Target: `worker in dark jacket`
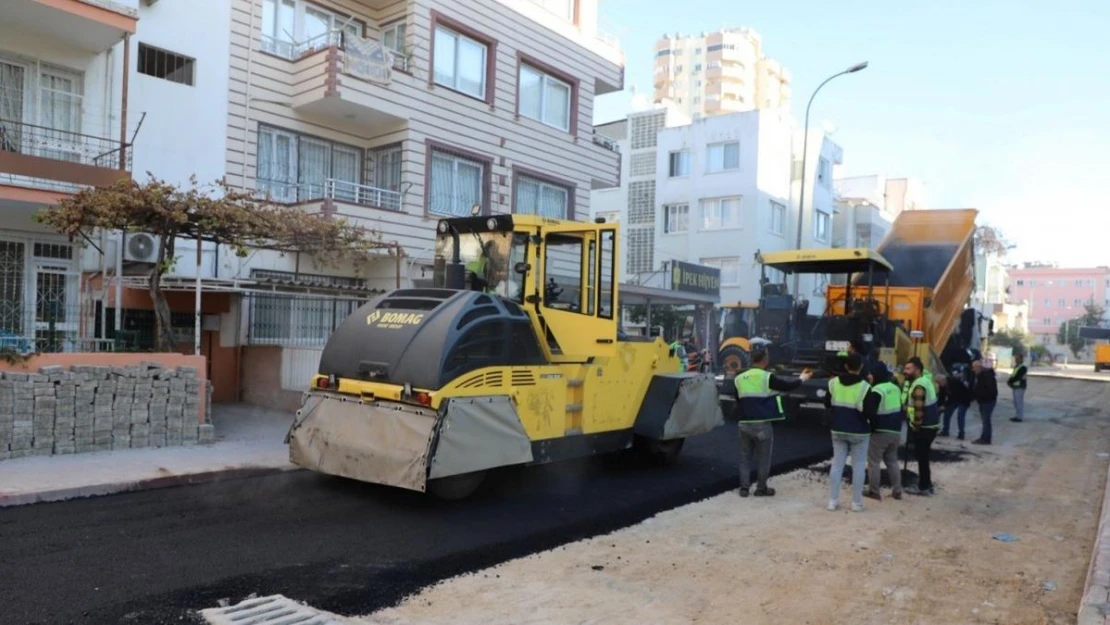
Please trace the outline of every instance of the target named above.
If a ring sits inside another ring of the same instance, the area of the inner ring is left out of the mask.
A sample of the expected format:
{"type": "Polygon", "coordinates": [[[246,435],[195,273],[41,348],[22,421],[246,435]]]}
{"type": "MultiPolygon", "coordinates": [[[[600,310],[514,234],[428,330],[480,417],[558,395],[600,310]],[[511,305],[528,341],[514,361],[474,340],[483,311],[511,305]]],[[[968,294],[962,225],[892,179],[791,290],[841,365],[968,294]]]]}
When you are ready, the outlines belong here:
{"type": "Polygon", "coordinates": [[[739,461],[740,497],[748,497],[751,484],[751,462],[755,460],[757,467],[757,486],[754,496],[775,496],[775,490],[767,485],[770,469],[773,444],[773,423],[785,419],[781,393],[791,392],[811,377],[812,373],[806,368],[797,378],[789,378],[772,374],[766,369],[769,365],[769,356],[766,350],[756,348],[751,355],[751,367],[735,377],[734,382],[737,397],[736,412],[739,424],[740,448],[739,461]]]}
{"type": "Polygon", "coordinates": [[[974,373],[972,392],[978,407],[982,421],[982,432],[980,438],[974,441],[973,444],[988,445],[992,444],[992,435],[993,431],[991,419],[997,403],[998,392],[996,372],[992,368],[985,366],[983,360],[977,360],[972,363],[972,369],[974,373]]]}
{"type": "Polygon", "coordinates": [[[909,385],[907,403],[905,408],[918,469],[919,478],[917,486],[905,489],[909,494],[928,496],[935,494],[931,478],[930,457],[931,447],[940,428],[940,417],[937,407],[936,389],[931,376],[927,376],[921,359],[913,356],[904,366],[904,374],[909,385]]]}
{"type": "Polygon", "coordinates": [[[905,420],[901,397],[901,390],[893,380],[891,373],[884,362],[872,364],[868,380],[871,387],[864,401],[864,413],[872,425],[872,432],[869,444],[868,470],[869,474],[869,489],[865,496],[881,501],[880,489],[882,464],[885,462],[892,488],[893,499],[900,500],[902,496],[901,472],[898,466],[898,451],[901,431],[905,420]]]}
{"type": "Polygon", "coordinates": [[[1022,422],[1024,415],[1024,397],[1027,386],[1027,368],[1024,362],[1024,356],[1021,354],[1015,354],[1015,366],[1006,384],[1012,389],[1015,412],[1015,416],[1010,420],[1013,422],[1022,422]]]}
{"type": "Polygon", "coordinates": [[[944,389],[945,399],[943,406],[943,425],[939,436],[946,437],[950,435],[950,426],[953,415],[957,417],[958,439],[965,440],[966,418],[966,413],[972,402],[971,392],[966,368],[960,368],[954,367],[951,375],[947,377],[944,389]]]}
{"type": "Polygon", "coordinates": [[[864,510],[862,499],[869,442],[872,428],[864,413],[864,403],[871,386],[861,376],[862,360],[860,354],[853,352],[848,354],[845,364],[846,371],[829,381],[824,403],[831,413],[831,435],[834,454],[830,477],[830,495],[828,510],[834,511],[838,510],[843,471],[850,455],[852,467],[852,511],[859,512],[864,510]]]}

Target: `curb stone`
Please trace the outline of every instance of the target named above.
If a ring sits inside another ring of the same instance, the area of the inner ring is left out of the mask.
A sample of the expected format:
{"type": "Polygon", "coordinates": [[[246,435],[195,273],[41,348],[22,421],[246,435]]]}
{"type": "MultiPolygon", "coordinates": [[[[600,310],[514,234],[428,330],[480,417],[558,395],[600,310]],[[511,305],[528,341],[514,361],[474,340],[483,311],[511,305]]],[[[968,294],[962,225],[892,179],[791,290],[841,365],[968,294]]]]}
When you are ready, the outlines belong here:
{"type": "Polygon", "coordinates": [[[92,497],[207,483],[226,480],[266,476],[288,472],[305,470],[293,465],[279,467],[241,467],[186,474],[163,476],[154,478],[113,482],[7,495],[0,493],[0,508],[92,497]]]}
{"type": "Polygon", "coordinates": [[[1110,497],[1110,470],[1108,476],[1100,511],[1099,522],[1095,542],[1093,546],[1077,618],[1077,625],[1110,625],[1110,602],[1110,540],[1110,506],[1107,501],[1110,497]]]}

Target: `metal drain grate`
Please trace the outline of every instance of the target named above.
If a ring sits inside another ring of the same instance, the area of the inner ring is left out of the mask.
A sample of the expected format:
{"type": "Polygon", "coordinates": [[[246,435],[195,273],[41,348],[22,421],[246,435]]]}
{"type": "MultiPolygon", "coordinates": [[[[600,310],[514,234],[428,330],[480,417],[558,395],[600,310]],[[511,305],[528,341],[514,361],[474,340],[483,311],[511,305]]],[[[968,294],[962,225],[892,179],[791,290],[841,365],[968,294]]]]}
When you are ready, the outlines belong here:
{"type": "Polygon", "coordinates": [[[328,614],[301,604],[280,595],[245,600],[234,606],[206,609],[200,613],[209,625],[341,625],[339,621],[328,614]]]}

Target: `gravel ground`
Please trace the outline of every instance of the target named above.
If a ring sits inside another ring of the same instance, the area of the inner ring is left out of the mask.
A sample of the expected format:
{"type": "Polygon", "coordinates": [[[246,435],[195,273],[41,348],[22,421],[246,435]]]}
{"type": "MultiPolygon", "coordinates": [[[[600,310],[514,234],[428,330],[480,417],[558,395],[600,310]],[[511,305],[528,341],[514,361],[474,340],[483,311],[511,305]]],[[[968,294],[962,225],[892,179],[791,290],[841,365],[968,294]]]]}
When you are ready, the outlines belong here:
{"type": "MultiPolygon", "coordinates": [[[[638,525],[440,583],[406,599],[399,605],[347,623],[383,625],[593,623],[609,625],[683,623],[914,624],[1005,623],[1009,625],[1074,623],[1094,538],[1107,470],[1109,417],[1102,411],[1110,396],[1110,386],[1079,381],[1038,379],[1027,394],[1027,423],[1011,424],[1012,407],[1005,397],[996,412],[995,446],[983,448],[943,438],[938,448],[953,461],[935,466],[936,497],[869,502],[865,513],[826,512],[828,478],[821,466],[799,470],[773,481],[779,495],[772,499],[741,499],[732,492],[658,515],[638,525]],[[1016,543],[994,539],[1001,532],[1017,537],[1016,543]]],[[[978,415],[971,410],[969,434],[978,435],[978,415]]]]}

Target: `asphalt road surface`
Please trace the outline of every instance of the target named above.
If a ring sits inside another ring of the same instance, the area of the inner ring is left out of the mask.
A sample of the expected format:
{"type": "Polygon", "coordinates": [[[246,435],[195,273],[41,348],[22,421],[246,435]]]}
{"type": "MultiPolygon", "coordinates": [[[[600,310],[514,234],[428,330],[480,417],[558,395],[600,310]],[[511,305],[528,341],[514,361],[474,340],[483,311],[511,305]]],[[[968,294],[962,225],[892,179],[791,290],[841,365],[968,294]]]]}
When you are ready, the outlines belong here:
{"type": "MultiPolygon", "coordinates": [[[[0,623],[131,623],[144,625],[189,622],[188,611],[212,607],[221,599],[279,593],[340,614],[364,614],[391,604],[435,581],[636,523],[661,511],[717,494],[736,485],[737,434],[732,424],[687,442],[678,466],[646,469],[625,455],[499,472],[476,498],[448,505],[406,492],[303,472],[0,510],[0,623]]],[[[777,427],[774,455],[776,472],[802,467],[832,455],[827,429],[788,423],[777,427]]]]}

